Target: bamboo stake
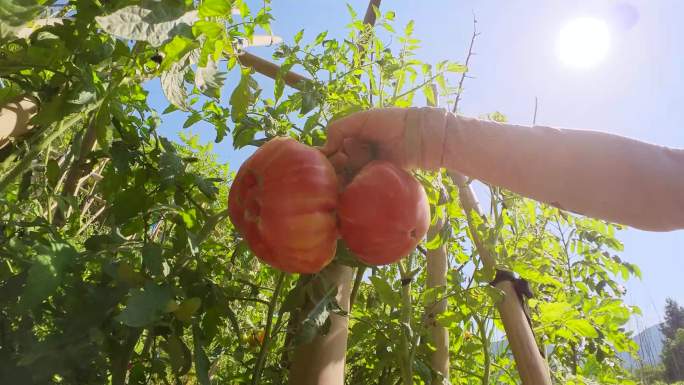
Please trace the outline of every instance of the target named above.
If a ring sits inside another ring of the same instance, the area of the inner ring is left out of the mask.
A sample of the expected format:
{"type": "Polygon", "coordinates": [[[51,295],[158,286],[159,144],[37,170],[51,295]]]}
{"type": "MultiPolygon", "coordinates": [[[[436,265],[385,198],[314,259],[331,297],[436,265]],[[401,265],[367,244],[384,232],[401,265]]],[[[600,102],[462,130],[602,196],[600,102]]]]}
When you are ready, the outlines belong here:
{"type": "MultiPolygon", "coordinates": [[[[540,352],[517,293],[511,281],[502,281],[495,286],[504,293],[503,299],[497,305],[510,347],[514,357],[523,385],[551,385],[551,378],[547,364],[540,352]]],[[[484,218],[483,214],[475,194],[464,175],[450,170],[449,174],[459,189],[459,199],[466,214],[473,212],[484,218]]],[[[485,247],[475,231],[471,231],[476,247],[485,267],[493,269],[496,267],[496,261],[489,249],[485,247]]]]}
{"type": "MultiPolygon", "coordinates": [[[[431,337],[431,341],[435,350],[430,354],[431,368],[439,375],[433,377],[431,385],[445,385],[450,383],[449,368],[449,330],[436,322],[437,316],[447,310],[447,301],[444,297],[447,283],[447,257],[446,242],[436,248],[427,250],[426,256],[427,288],[433,290],[436,298],[443,298],[436,302],[426,304],[426,313],[428,320],[428,327],[431,337]]],[[[440,233],[445,224],[445,211],[442,207],[435,214],[439,219],[428,229],[427,240],[432,239],[440,233]]],[[[431,85],[436,100],[438,100],[438,91],[436,85],[431,85]]],[[[438,187],[442,187],[441,175],[438,175],[438,187]]],[[[427,103],[434,107],[435,103],[427,103]]]]}

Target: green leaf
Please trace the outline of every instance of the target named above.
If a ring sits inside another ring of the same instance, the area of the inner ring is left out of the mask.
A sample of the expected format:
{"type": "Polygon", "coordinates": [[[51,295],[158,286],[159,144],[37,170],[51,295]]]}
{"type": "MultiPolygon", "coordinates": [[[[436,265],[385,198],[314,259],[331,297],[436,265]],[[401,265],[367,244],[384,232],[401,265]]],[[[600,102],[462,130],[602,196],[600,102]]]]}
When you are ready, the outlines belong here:
{"type": "Polygon", "coordinates": [[[141,251],[144,266],[152,275],[158,277],[163,274],[163,260],[162,255],[163,249],[158,244],[150,243],[146,243],[143,247],[141,251]]]}
{"type": "Polygon", "coordinates": [[[36,247],[37,254],[34,262],[29,269],[25,288],[20,299],[22,307],[29,309],[37,306],[55,292],[61,282],[65,267],[77,257],[77,252],[69,245],[65,243],[50,241],[48,246],[40,245],[36,247]]]}
{"type": "MultiPolygon", "coordinates": [[[[198,18],[197,11],[182,13],[183,9],[182,2],[162,2],[147,9],[136,5],[131,5],[120,9],[109,15],[95,17],[96,21],[105,32],[120,38],[147,42],[155,47],[159,47],[171,37],[184,28],[189,28],[198,18]]],[[[226,1],[218,0],[226,3],[226,1]]]]}
{"type": "Polygon", "coordinates": [[[169,335],[167,339],[166,343],[162,344],[162,347],[169,357],[172,369],[175,374],[179,376],[185,375],[190,369],[192,364],[192,355],[189,349],[181,339],[174,335],[169,335]]]}
{"type": "Polygon", "coordinates": [[[295,344],[298,345],[308,343],[312,341],[314,337],[324,329],[325,325],[329,318],[330,312],[333,306],[332,302],[337,291],[333,288],[327,292],[308,314],[306,318],[299,327],[298,333],[295,337],[295,344]]]}
{"type": "Polygon", "coordinates": [[[163,92],[169,102],[180,110],[187,111],[191,108],[187,103],[187,92],[184,83],[184,72],[181,72],[179,68],[174,67],[168,71],[163,73],[160,77],[161,84],[163,92]]]}
{"type": "Polygon", "coordinates": [[[301,29],[300,31],[295,34],[294,38],[294,42],[295,44],[299,44],[302,38],[304,33],[304,29],[301,29]]]}
{"type": "Polygon", "coordinates": [[[177,62],[181,62],[179,67],[174,69],[176,72],[185,73],[187,65],[197,63],[199,51],[193,53],[194,57],[190,56],[191,51],[195,50],[199,46],[197,42],[183,36],[175,36],[170,42],[163,47],[164,57],[160,67],[163,70],[171,69],[172,65],[177,62]],[[190,59],[192,59],[189,63],[185,61],[190,59]]]}
{"type": "Polygon", "coordinates": [[[448,310],[436,316],[436,320],[438,324],[449,329],[456,327],[463,319],[462,313],[457,313],[453,311],[448,310]]]}
{"type": "Polygon", "coordinates": [[[218,66],[216,62],[212,60],[209,60],[206,66],[198,67],[195,73],[195,84],[200,91],[205,92],[212,89],[220,89],[223,85],[225,77],[224,73],[218,71],[218,66]]]}
{"type": "Polygon", "coordinates": [[[201,385],[210,385],[209,372],[209,367],[210,365],[209,360],[203,348],[203,344],[201,338],[201,332],[198,325],[194,323],[192,328],[194,353],[195,363],[195,370],[197,379],[201,385]]]}
{"type": "MultiPolygon", "coordinates": [[[[34,0],[4,0],[0,2],[0,32],[5,32],[5,28],[10,27],[18,27],[32,20],[43,8],[41,5],[45,2],[34,0]]],[[[0,34],[0,37],[4,37],[4,34],[0,34]]]]}
{"type": "Polygon", "coordinates": [[[223,25],[214,21],[200,20],[193,24],[192,28],[193,34],[196,37],[203,35],[211,39],[215,39],[220,38],[224,31],[223,25]]]}
{"type": "Polygon", "coordinates": [[[200,298],[196,297],[192,297],[183,301],[173,313],[177,319],[183,322],[191,322],[193,316],[201,306],[202,302],[200,298]]]}
{"type": "Polygon", "coordinates": [[[593,338],[598,338],[598,333],[589,321],[585,319],[569,319],[571,320],[564,321],[564,325],[569,329],[578,334],[584,337],[593,338]]]}
{"type": "MultiPolygon", "coordinates": [[[[420,378],[422,379],[425,384],[431,384],[432,382],[432,372],[431,368],[422,361],[420,360],[416,360],[415,363],[415,370],[420,378]]],[[[440,374],[438,374],[439,378],[444,377],[440,374]]]]}
{"type": "Polygon", "coordinates": [[[46,165],[46,175],[47,181],[49,186],[53,188],[55,187],[60,177],[61,171],[58,163],[56,159],[50,158],[46,165]]]}
{"type": "Polygon", "coordinates": [[[564,302],[549,302],[547,303],[540,303],[539,307],[540,307],[541,318],[542,322],[549,323],[562,320],[566,318],[570,314],[574,311],[570,303],[564,302]]]}
{"type": "Polygon", "coordinates": [[[399,301],[399,296],[397,292],[393,290],[389,283],[382,279],[376,276],[372,276],[369,278],[382,302],[389,305],[393,307],[398,307],[399,301]]]}
{"type": "Polygon", "coordinates": [[[104,103],[97,113],[94,124],[98,143],[101,148],[106,151],[109,149],[109,138],[108,134],[109,132],[108,128],[111,121],[111,117],[107,107],[104,103]]]}
{"type": "Polygon", "coordinates": [[[283,302],[281,306],[280,312],[288,312],[292,313],[304,305],[306,299],[305,286],[301,285],[298,285],[290,291],[283,302]]]}
{"type": "Polygon", "coordinates": [[[214,199],[219,190],[213,181],[203,178],[199,176],[195,176],[195,183],[199,189],[206,197],[210,199],[214,199]]]}
{"type": "Polygon", "coordinates": [[[305,115],[313,109],[318,106],[322,98],[321,94],[314,88],[312,87],[303,91],[302,92],[302,101],[300,110],[300,114],[305,115]]]}
{"type": "Polygon", "coordinates": [[[114,234],[98,234],[94,235],[87,239],[84,243],[86,250],[91,251],[114,250],[123,244],[127,240],[116,233],[114,234]]]}
{"type": "Polygon", "coordinates": [[[114,213],[115,222],[118,224],[122,224],[132,218],[136,216],[145,208],[146,204],[145,193],[144,189],[141,188],[137,187],[127,189],[119,193],[114,199],[113,205],[112,209],[114,213]]]}
{"type": "Polygon", "coordinates": [[[182,127],[186,128],[190,127],[201,120],[202,120],[202,116],[201,114],[197,112],[192,112],[188,117],[184,123],[182,127]]]}
{"type": "Polygon", "coordinates": [[[199,16],[204,17],[226,17],[231,15],[232,8],[233,2],[225,0],[205,0],[201,2],[199,9],[199,16]]]}
{"type": "Polygon", "coordinates": [[[468,71],[468,67],[464,65],[456,63],[449,63],[447,66],[447,70],[448,72],[457,73],[463,73],[468,71]]]}
{"type": "Polygon", "coordinates": [[[346,5],[351,19],[354,20],[358,18],[358,16],[356,12],[354,10],[351,5],[347,3],[346,5]]]}
{"type": "Polygon", "coordinates": [[[231,117],[234,122],[240,121],[246,114],[249,107],[254,102],[255,95],[253,91],[257,86],[255,81],[251,76],[249,70],[243,70],[241,79],[238,85],[232,93],[230,98],[231,112],[231,117]]]}
{"type": "Polygon", "coordinates": [[[404,35],[407,37],[411,36],[413,34],[414,30],[415,22],[414,20],[410,20],[406,25],[404,29],[404,35]]]}
{"type": "Polygon", "coordinates": [[[167,288],[148,282],[145,286],[143,290],[134,290],[123,311],[114,318],[130,327],[143,327],[151,324],[157,321],[164,312],[168,302],[172,299],[171,291],[167,288]]]}

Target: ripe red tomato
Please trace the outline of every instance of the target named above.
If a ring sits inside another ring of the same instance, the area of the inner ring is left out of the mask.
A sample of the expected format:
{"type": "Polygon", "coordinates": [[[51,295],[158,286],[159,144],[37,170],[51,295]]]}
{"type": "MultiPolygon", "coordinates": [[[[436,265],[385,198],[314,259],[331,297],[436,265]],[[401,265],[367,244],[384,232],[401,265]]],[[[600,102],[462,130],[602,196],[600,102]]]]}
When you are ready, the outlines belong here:
{"type": "Polygon", "coordinates": [[[335,212],[338,201],[338,185],[335,171],[325,156],[318,150],[300,143],[290,138],[279,137],[271,140],[259,148],[239,169],[229,195],[229,215],[234,225],[244,236],[253,253],[262,261],[285,272],[314,273],[319,271],[333,259],[338,237],[335,212]]]}
{"type": "Polygon", "coordinates": [[[364,262],[374,265],[388,264],[397,261],[411,252],[425,235],[430,223],[430,212],[426,194],[422,186],[411,174],[389,162],[376,160],[371,162],[361,169],[341,195],[338,210],[340,233],[350,249],[364,262]]]}

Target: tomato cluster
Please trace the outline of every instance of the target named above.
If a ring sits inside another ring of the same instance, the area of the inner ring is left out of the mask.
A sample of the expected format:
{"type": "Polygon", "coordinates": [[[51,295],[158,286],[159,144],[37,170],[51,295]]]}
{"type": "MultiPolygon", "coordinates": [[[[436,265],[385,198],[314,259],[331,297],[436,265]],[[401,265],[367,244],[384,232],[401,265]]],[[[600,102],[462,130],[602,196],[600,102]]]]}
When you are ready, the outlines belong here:
{"type": "Polygon", "coordinates": [[[322,153],[291,138],[275,138],[263,145],[240,168],[233,183],[229,197],[229,214],[233,223],[242,234],[255,255],[265,263],[287,272],[316,273],[326,266],[334,257],[339,235],[345,240],[349,248],[365,263],[375,265],[392,263],[410,253],[425,235],[430,221],[429,207],[425,192],[420,184],[410,173],[387,161],[373,161],[363,166],[346,186],[341,186],[333,167],[322,153]]]}

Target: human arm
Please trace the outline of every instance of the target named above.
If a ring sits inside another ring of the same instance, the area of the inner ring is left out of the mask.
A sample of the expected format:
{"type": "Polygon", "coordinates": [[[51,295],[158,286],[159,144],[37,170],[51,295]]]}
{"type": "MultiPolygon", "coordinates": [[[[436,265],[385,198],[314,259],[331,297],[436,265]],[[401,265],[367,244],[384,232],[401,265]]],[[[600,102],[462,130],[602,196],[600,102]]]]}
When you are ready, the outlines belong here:
{"type": "Polygon", "coordinates": [[[585,215],[652,231],[666,231],[684,228],[684,150],[653,145],[620,136],[600,132],[540,127],[527,127],[461,117],[436,108],[404,109],[390,108],[362,112],[333,123],[329,128],[329,141],[323,149],[336,164],[354,163],[353,156],[344,158],[348,148],[354,148],[359,143],[370,144],[371,156],[391,160],[407,168],[418,168],[433,170],[443,167],[510,190],[525,196],[585,215]]]}

